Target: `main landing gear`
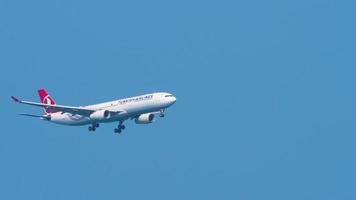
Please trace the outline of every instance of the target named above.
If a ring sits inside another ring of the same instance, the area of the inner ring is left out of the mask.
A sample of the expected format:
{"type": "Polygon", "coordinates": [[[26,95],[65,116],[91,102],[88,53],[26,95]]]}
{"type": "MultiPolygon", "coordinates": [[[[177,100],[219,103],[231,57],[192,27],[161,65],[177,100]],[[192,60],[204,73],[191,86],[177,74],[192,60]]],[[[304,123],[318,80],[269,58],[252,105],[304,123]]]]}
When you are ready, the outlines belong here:
{"type": "Polygon", "coordinates": [[[98,129],[100,125],[97,123],[96,124],[92,124],[92,126],[89,126],[88,129],[90,131],[95,131],[97,127],[98,129]]]}
{"type": "Polygon", "coordinates": [[[123,126],[123,122],[121,120],[119,124],[117,129],[116,127],[114,130],[115,133],[119,133],[119,135],[122,131],[123,130],[126,128],[124,124],[123,126]]]}

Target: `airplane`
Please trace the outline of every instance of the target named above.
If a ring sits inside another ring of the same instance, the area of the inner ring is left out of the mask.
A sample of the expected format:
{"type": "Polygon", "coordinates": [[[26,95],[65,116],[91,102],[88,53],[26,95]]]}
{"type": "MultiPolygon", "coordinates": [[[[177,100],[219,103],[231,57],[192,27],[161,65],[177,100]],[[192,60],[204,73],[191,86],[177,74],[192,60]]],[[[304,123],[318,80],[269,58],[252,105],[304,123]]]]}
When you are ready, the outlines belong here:
{"type": "Polygon", "coordinates": [[[45,115],[19,114],[24,116],[35,117],[58,124],[75,126],[90,125],[88,128],[89,131],[94,131],[98,128],[100,123],[119,122],[118,127],[114,129],[114,133],[121,133],[125,128],[124,121],[130,119],[134,119],[136,124],[148,124],[154,122],[155,115],[159,114],[160,117],[165,117],[164,111],[176,102],[176,97],[169,93],[163,92],[159,92],[141,95],[97,104],[85,106],[74,106],[58,105],[53,98],[49,95],[45,89],[39,89],[38,93],[40,97],[41,103],[26,101],[21,100],[14,96],[10,97],[17,103],[25,104],[44,108],[45,115]]]}

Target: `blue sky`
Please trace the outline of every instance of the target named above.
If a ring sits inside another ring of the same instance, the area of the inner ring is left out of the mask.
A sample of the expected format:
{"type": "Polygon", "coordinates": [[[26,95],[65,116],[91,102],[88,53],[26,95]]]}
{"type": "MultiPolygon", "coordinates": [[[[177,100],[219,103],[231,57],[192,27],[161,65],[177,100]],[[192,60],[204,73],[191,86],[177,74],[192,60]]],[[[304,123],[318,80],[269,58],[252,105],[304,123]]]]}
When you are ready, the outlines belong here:
{"type": "Polygon", "coordinates": [[[281,199],[356,199],[355,121],[356,117],[355,70],[356,38],[354,1],[312,0],[290,1],[174,1],[52,1],[44,0],[25,1],[1,0],[0,5],[0,77],[2,120],[0,139],[0,199],[220,199],[281,199]],[[136,125],[130,120],[123,135],[116,135],[112,132],[116,124],[103,124],[94,135],[87,131],[87,127],[65,127],[15,115],[22,112],[40,114],[43,110],[14,104],[9,97],[14,94],[29,100],[39,101],[36,90],[45,87],[58,103],[69,105],[84,105],[156,91],[167,91],[175,94],[179,100],[167,113],[166,118],[150,125],[136,125]]]}

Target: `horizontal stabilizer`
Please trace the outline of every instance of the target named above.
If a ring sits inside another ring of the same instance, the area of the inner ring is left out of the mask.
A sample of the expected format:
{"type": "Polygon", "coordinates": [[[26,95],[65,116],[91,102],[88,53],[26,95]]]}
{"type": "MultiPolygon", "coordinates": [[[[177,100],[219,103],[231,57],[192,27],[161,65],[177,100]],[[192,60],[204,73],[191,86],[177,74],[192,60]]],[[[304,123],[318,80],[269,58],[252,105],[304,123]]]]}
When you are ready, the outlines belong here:
{"type": "Polygon", "coordinates": [[[52,118],[50,116],[42,115],[37,115],[22,113],[19,114],[19,115],[31,117],[41,118],[42,119],[49,120],[52,118]]]}

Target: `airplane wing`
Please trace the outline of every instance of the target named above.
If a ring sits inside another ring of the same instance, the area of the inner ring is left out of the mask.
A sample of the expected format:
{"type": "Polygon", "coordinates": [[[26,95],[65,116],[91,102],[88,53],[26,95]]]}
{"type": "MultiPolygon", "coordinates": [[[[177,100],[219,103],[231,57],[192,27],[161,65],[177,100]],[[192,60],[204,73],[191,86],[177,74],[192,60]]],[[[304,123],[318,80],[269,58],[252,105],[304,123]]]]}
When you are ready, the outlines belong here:
{"type": "MultiPolygon", "coordinates": [[[[58,111],[70,113],[74,115],[77,114],[89,117],[89,116],[97,110],[93,109],[89,109],[82,107],[67,106],[61,105],[52,105],[40,103],[25,101],[19,99],[13,96],[10,97],[14,100],[14,101],[18,103],[30,105],[40,107],[46,108],[52,110],[58,110],[58,111]]],[[[112,111],[108,110],[113,114],[117,114],[122,111],[112,111]]]]}

